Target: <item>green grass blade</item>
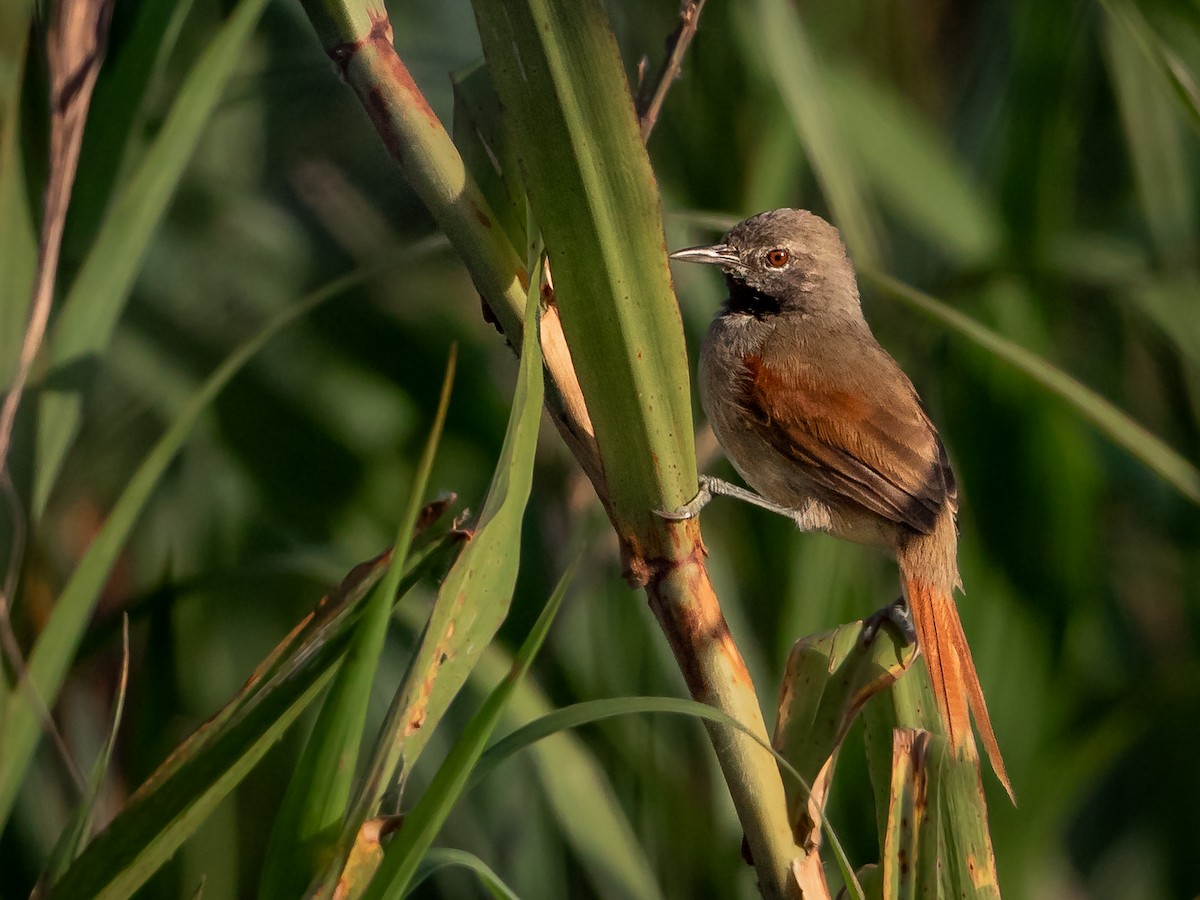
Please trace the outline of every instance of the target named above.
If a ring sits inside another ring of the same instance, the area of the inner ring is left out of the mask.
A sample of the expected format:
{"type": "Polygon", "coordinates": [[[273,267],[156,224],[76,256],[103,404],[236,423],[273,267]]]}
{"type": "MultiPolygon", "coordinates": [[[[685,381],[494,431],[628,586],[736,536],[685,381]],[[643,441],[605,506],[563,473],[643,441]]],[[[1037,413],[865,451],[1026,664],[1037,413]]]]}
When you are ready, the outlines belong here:
{"type": "Polygon", "coordinates": [[[923,235],[957,266],[977,267],[994,260],[1002,248],[1003,228],[997,212],[970,178],[964,166],[953,156],[943,137],[897,94],[849,67],[823,66],[840,130],[855,149],[864,179],[868,179],[880,201],[915,232],[923,235]]]}
{"type": "Polygon", "coordinates": [[[466,785],[472,769],[478,761],[502,716],[504,709],[531,666],[556,617],[578,564],[578,557],[560,579],[548,602],[517,653],[512,669],[473,716],[415,807],[407,815],[398,836],[386,850],[382,864],[366,895],[368,900],[404,895],[421,861],[466,785]]]}
{"type": "MultiPolygon", "coordinates": [[[[1139,7],[1125,0],[1101,0],[1101,6],[1105,11],[1109,20],[1109,26],[1123,29],[1157,70],[1164,83],[1169,87],[1195,133],[1200,135],[1200,91],[1195,74],[1164,39],[1159,31],[1152,27],[1139,7]]],[[[1196,30],[1194,25],[1184,29],[1189,32],[1196,30]]],[[[1191,23],[1195,23],[1194,11],[1191,23]]],[[[1196,35],[1188,34],[1193,40],[1196,35]]]]}
{"type": "Polygon", "coordinates": [[[883,870],[883,897],[964,897],[994,900],[999,897],[996,868],[978,757],[973,751],[965,759],[954,753],[944,735],[925,666],[914,666],[887,691],[870,700],[863,711],[870,773],[875,790],[883,870]]]}
{"type": "MultiPolygon", "coordinates": [[[[73,864],[55,889],[55,898],[127,897],[150,877],[208,817],[328,684],[345,651],[367,594],[383,575],[386,556],[356,567],[264,662],[241,692],[216,716],[184,742],[135,793],[129,803],[73,864]]],[[[461,543],[450,533],[409,566],[399,592],[402,596],[424,576],[439,569],[446,553],[455,551],[461,543]]]]}
{"type": "Polygon", "coordinates": [[[83,163],[77,176],[65,243],[89,241],[96,235],[112,192],[123,185],[144,151],[148,98],[161,83],[167,62],[175,48],[184,24],[194,6],[194,0],[177,0],[167,3],[142,3],[136,9],[134,23],[127,36],[107,59],[104,76],[97,86],[83,149],[83,163]]]}
{"type": "Polygon", "coordinates": [[[272,319],[258,334],[241,345],[209,378],[152,449],[122,493],[113,510],[68,581],[29,656],[27,676],[9,698],[0,732],[0,823],[6,821],[40,736],[44,709],[52,707],[108,575],[150,495],[195,424],[228,382],[275,334],[329,298],[367,279],[368,272],[357,272],[333,282],[272,319]]]}
{"type": "Polygon", "coordinates": [[[1192,501],[1200,504],[1200,469],[1107,400],[1037,355],[1013,342],[944,303],[888,276],[872,270],[861,270],[864,278],[886,294],[902,301],[928,315],[987,350],[1024,373],[1050,392],[1064,400],[1079,414],[1192,501]]]}
{"type": "MultiPolygon", "coordinates": [[[[744,724],[712,706],[692,700],[667,697],[620,697],[581,702],[553,711],[514,731],[488,748],[481,756],[472,773],[466,790],[479,783],[503,762],[516,753],[560,732],[609,719],[629,715],[664,714],[688,716],[732,728],[747,736],[773,755],[781,770],[807,793],[810,788],[803,776],[788,759],[744,724]]],[[[827,818],[822,815],[821,826],[852,897],[861,900],[861,892],[845,850],[827,818]]]]}
{"type": "Polygon", "coordinates": [[[742,10],[739,24],[747,58],[760,60],[778,89],[838,225],[854,258],[861,264],[880,259],[880,246],[874,214],[855,158],[841,130],[834,102],[824,86],[823,72],[795,5],[787,0],[756,0],[742,10]]]}
{"type": "Polygon", "coordinates": [[[1196,214],[1192,176],[1193,162],[1185,151],[1175,97],[1164,68],[1156,64],[1152,53],[1142,51],[1147,43],[1157,41],[1135,7],[1120,0],[1111,0],[1103,5],[1109,11],[1104,28],[1106,60],[1116,93],[1127,143],[1129,147],[1141,205],[1160,257],[1169,264],[1186,264],[1194,253],[1196,233],[1196,214]]]}
{"type": "MultiPolygon", "coordinates": [[[[789,819],[802,844],[820,838],[816,832],[823,820],[823,811],[830,791],[838,753],[849,730],[867,700],[892,685],[912,663],[916,648],[891,637],[891,630],[880,631],[869,643],[863,641],[864,622],[860,621],[796,641],[788,657],[772,745],[791,762],[802,778],[802,785],[788,784],[789,819]]],[[[848,864],[844,877],[850,877],[848,864]]]]}
{"type": "Polygon", "coordinates": [[[41,396],[32,509],[34,519],[40,519],[80,422],[83,389],[88,380],[81,369],[93,364],[107,344],[137,276],[142,260],[203,129],[238,63],[267,0],[242,0],[188,76],[155,142],[128,182],[119,189],[94,244],[62,304],[49,344],[50,373],[41,396]]]}
{"type": "Polygon", "coordinates": [[[504,127],[504,114],[487,66],[480,63],[452,77],[454,101],[453,137],[468,172],[472,175],[514,247],[519,248],[526,244],[526,199],[517,157],[504,127]]]}
{"type": "Polygon", "coordinates": [[[507,615],[515,584],[520,552],[521,525],[532,484],[532,471],[543,398],[543,381],[538,329],[540,271],[534,272],[530,282],[522,350],[512,409],[501,453],[478,522],[469,541],[442,583],[421,639],[386,718],[367,774],[344,824],[334,861],[316,892],[323,897],[331,894],[361,823],[368,819],[397,773],[411,769],[433,731],[507,615]]]}
{"type": "Polygon", "coordinates": [[[436,848],[429,851],[422,860],[410,889],[404,896],[408,896],[415,888],[440,870],[453,867],[465,868],[475,874],[481,886],[485,889],[497,900],[520,900],[517,894],[503,882],[490,867],[476,856],[465,851],[446,848],[436,848]]]}
{"type": "MultiPolygon", "coordinates": [[[[471,774],[466,790],[479,783],[503,762],[518,752],[560,732],[627,715],[664,714],[688,716],[737,730],[771,753],[783,772],[807,791],[808,787],[801,775],[787,759],[745,725],[715,707],[692,700],[672,697],[619,697],[580,702],[554,711],[514,731],[492,745],[481,755],[471,774]]],[[[846,874],[851,872],[845,851],[827,819],[822,820],[824,832],[846,874]]],[[[854,884],[849,877],[846,883],[854,884]]]]}
{"type": "MultiPolygon", "coordinates": [[[[580,738],[569,732],[560,732],[530,747],[537,773],[536,783],[545,796],[571,848],[589,874],[599,896],[637,900],[663,900],[654,871],[599,762],[580,738]],[[585,821],[578,816],[579,809],[589,810],[585,821]]],[[[532,676],[520,682],[506,709],[514,727],[552,713],[553,705],[532,676]]],[[[512,654],[495,642],[482,655],[471,680],[478,685],[494,685],[503,679],[513,666],[512,654]]],[[[425,622],[415,609],[404,607],[398,613],[404,623],[417,631],[425,622]]]]}
{"type": "Polygon", "coordinates": [[[931,734],[910,729],[895,729],[894,734],[894,747],[891,765],[891,783],[886,811],[886,830],[882,850],[882,897],[886,900],[912,900],[925,896],[938,896],[936,868],[937,852],[923,852],[926,846],[936,846],[936,834],[924,777],[924,757],[931,734]]]}
{"type": "Polygon", "coordinates": [[[130,897],[181,845],[263,757],[322,690],[333,675],[333,660],[321,659],[326,664],[311,678],[299,679],[267,694],[250,715],[216,738],[201,753],[181,765],[176,775],[96,838],[57,885],[53,896],[67,900],[104,900],[130,897]]]}
{"type": "Polygon", "coordinates": [[[129,630],[128,617],[124,616],[122,624],[123,651],[120,678],[108,737],[101,752],[94,765],[88,783],[87,791],[57,843],[44,877],[44,882],[51,884],[57,881],[86,845],[92,824],[94,808],[110,764],[121,722],[128,684],[129,668],[129,630]]]}
{"type": "Polygon", "coordinates": [[[387,571],[369,599],[344,660],[322,706],[278,812],[263,872],[261,891],[264,897],[298,896],[327,865],[349,803],[372,686],[385,640],[397,589],[401,579],[447,413],[457,354],[452,348],[437,409],[400,523],[387,571]]]}

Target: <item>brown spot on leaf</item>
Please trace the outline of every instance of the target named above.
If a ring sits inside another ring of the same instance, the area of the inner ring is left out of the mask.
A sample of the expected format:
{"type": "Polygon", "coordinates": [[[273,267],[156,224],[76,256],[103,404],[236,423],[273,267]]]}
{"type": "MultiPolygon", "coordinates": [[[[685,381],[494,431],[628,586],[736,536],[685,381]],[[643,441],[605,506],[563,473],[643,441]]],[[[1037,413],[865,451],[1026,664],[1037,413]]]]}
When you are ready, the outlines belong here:
{"type": "Polygon", "coordinates": [[[493,224],[491,219],[483,209],[476,203],[473,200],[470,205],[472,213],[477,221],[486,229],[491,229],[493,224]]]}

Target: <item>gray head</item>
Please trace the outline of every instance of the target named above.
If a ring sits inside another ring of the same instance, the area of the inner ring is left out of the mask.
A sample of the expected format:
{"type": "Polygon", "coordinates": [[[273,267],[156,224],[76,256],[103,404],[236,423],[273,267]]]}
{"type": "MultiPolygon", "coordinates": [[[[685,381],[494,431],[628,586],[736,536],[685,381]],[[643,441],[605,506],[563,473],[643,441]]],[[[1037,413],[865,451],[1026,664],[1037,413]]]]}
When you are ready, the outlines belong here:
{"type": "Polygon", "coordinates": [[[818,309],[860,314],[858,292],[853,270],[838,230],[820,217],[806,210],[783,208],[758,214],[734,226],[717,244],[685,249],[671,254],[672,259],[718,265],[725,274],[731,291],[730,304],[735,310],[761,316],[788,310],[814,311],[818,309]]]}

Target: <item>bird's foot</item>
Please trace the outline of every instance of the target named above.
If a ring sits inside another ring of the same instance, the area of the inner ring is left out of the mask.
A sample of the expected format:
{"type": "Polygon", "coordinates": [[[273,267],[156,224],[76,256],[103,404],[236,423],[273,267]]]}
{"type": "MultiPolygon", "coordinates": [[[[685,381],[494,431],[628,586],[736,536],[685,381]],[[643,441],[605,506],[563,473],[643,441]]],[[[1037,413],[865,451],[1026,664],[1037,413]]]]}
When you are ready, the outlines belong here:
{"type": "Polygon", "coordinates": [[[917,642],[917,636],[910,611],[904,598],[900,597],[864,620],[862,635],[863,642],[869,644],[875,639],[880,628],[886,623],[890,623],[896,627],[907,644],[913,644],[917,642]]]}
{"type": "Polygon", "coordinates": [[[698,479],[699,483],[699,489],[696,495],[689,501],[676,509],[670,510],[655,509],[655,513],[662,518],[672,521],[681,521],[693,518],[699,515],[700,511],[712,500],[713,494],[709,487],[710,478],[701,474],[698,479]]]}
{"type": "Polygon", "coordinates": [[[674,510],[655,510],[660,517],[670,520],[683,520],[695,517],[716,495],[731,497],[788,517],[798,522],[803,529],[821,526],[806,526],[797,515],[797,510],[771,502],[753,491],[712,476],[699,475],[699,491],[689,502],[674,510]]]}

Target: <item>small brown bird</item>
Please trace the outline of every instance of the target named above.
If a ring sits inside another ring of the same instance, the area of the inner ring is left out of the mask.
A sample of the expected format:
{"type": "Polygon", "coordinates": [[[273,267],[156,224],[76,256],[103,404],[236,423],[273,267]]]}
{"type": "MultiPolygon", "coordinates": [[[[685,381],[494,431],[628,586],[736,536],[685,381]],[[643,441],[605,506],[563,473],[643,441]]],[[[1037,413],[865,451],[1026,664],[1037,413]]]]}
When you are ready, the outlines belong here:
{"type": "Polygon", "coordinates": [[[730,295],[706,334],[700,357],[699,390],[711,427],[733,465],[753,491],[702,475],[699,495],[667,518],[694,517],[715,493],[736,497],[792,518],[802,530],[820,530],[851,541],[882,546],[897,558],[905,598],[929,672],[939,710],[951,745],[960,752],[970,744],[971,711],[996,774],[1011,797],[1012,792],[952,593],[960,584],[957,563],[957,490],[946,452],[910,380],[875,339],[862,314],[855,274],[838,230],[808,210],[777,209],[738,223],[718,244],[679,250],[672,259],[717,265],[724,272],[730,295]]]}

